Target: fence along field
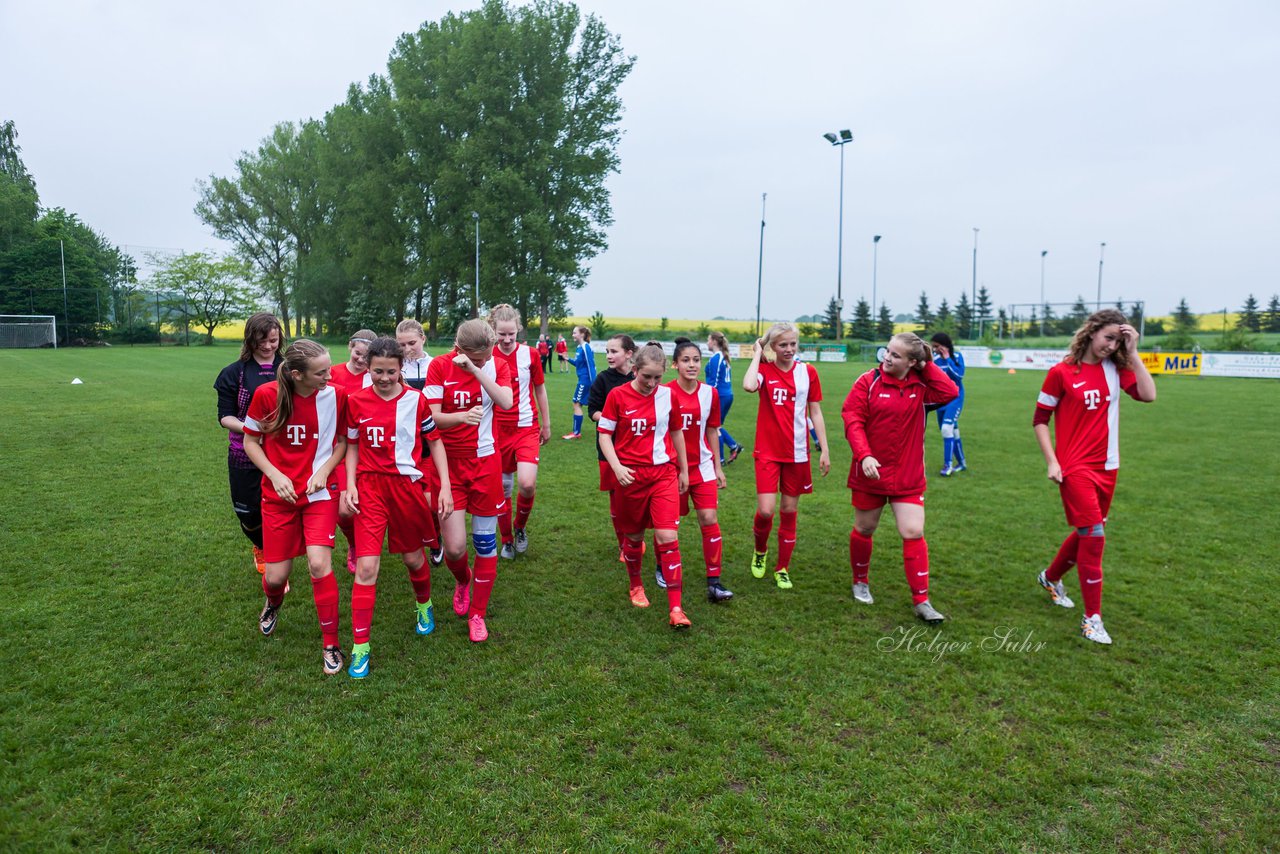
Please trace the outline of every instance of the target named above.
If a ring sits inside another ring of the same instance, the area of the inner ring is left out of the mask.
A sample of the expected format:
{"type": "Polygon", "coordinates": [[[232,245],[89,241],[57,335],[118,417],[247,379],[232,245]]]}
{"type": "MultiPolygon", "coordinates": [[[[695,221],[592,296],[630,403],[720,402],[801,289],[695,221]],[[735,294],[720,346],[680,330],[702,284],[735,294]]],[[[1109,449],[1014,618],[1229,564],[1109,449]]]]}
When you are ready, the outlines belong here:
{"type": "MultiPolygon", "coordinates": [[[[374,629],[377,670],[364,684],[321,676],[314,613],[301,565],[274,637],[264,640],[254,625],[262,594],[226,498],[225,437],[215,424],[211,378],[236,352],[228,346],[0,352],[0,415],[9,426],[4,456],[22,508],[0,532],[10,594],[0,599],[0,639],[11,663],[0,676],[5,762],[0,775],[0,848],[481,848],[502,850],[677,847],[684,849],[1275,849],[1280,843],[1273,812],[1278,690],[1273,630],[1263,618],[1280,608],[1272,560],[1280,535],[1278,479],[1246,475],[1280,468],[1271,426],[1280,420],[1280,395],[1259,393],[1259,380],[1160,378],[1155,405],[1124,405],[1122,470],[1105,561],[1107,624],[1117,644],[1103,651],[1078,639],[1078,616],[1050,606],[1034,581],[1065,529],[1031,434],[1031,410],[1043,373],[974,371],[963,423],[971,471],[929,485],[928,524],[935,601],[950,618],[939,635],[902,637],[915,629],[892,525],[882,524],[871,571],[877,605],[861,609],[849,600],[847,446],[840,436],[838,410],[859,366],[820,363],[834,469],[803,501],[791,594],[749,577],[752,469],[745,456],[730,468],[720,510],[730,608],[712,607],[688,590],[691,634],[676,637],[655,614],[630,609],[590,441],[546,445],[528,556],[500,566],[487,648],[472,648],[459,624],[445,619],[430,638],[414,637],[410,586],[393,559],[384,562],[374,629]],[[1017,631],[1008,649],[981,647],[1001,626],[1017,631]]],[[[553,428],[567,424],[572,374],[549,376],[553,428]]],[[[741,393],[729,424],[749,448],[755,397],[741,393]]],[[[682,530],[685,565],[694,581],[702,570],[698,538],[682,530]]],[[[940,454],[930,425],[929,463],[940,454]]]]}

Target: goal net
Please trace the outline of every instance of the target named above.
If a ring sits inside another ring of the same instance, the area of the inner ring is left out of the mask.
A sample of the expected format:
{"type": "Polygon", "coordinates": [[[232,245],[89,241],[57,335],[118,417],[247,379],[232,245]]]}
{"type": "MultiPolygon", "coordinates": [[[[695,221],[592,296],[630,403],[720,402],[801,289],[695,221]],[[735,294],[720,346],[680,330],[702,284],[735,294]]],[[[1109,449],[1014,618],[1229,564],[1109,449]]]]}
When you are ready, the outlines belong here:
{"type": "Polygon", "coordinates": [[[0,348],[33,348],[57,346],[56,317],[46,315],[0,315],[0,348]]]}

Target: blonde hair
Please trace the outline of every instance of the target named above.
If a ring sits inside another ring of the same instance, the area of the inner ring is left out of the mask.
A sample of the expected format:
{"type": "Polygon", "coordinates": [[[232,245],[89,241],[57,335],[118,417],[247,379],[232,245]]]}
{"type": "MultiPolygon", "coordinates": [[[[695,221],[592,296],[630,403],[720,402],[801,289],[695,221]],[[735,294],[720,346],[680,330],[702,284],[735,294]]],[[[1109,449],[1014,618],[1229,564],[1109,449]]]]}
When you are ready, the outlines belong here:
{"type": "Polygon", "coordinates": [[[590,342],[591,338],[591,330],[586,326],[579,325],[572,328],[576,331],[580,331],[584,341],[590,342]]]}
{"type": "Polygon", "coordinates": [[[484,320],[477,318],[473,318],[462,323],[457,329],[455,336],[455,345],[459,351],[474,352],[491,350],[496,343],[497,337],[492,326],[484,320]]]}
{"type": "Polygon", "coordinates": [[[639,368],[644,364],[656,363],[661,365],[665,372],[666,366],[666,355],[662,347],[654,343],[649,343],[638,348],[630,360],[634,370],[638,372],[639,368]]]}
{"type": "Polygon", "coordinates": [[[360,329],[351,335],[348,341],[349,345],[353,343],[362,343],[369,344],[378,337],[376,333],[368,329],[360,329]]]}
{"type": "Polygon", "coordinates": [[[420,322],[412,318],[406,318],[399,323],[396,328],[395,333],[399,334],[412,332],[417,334],[425,339],[425,331],[420,322]]]}
{"type": "Polygon", "coordinates": [[[488,324],[495,329],[499,322],[510,321],[514,321],[516,325],[516,329],[517,333],[524,329],[519,311],[509,304],[500,304],[492,307],[488,317],[488,324]]]}
{"type": "Polygon", "coordinates": [[[277,370],[277,405],[267,421],[261,425],[263,433],[272,433],[280,429],[292,417],[293,397],[296,387],[292,372],[305,373],[314,359],[327,354],[327,349],[317,342],[307,339],[299,339],[288,346],[277,370]]]}
{"type": "Polygon", "coordinates": [[[931,361],[931,348],[916,333],[904,332],[892,336],[890,340],[899,342],[907,350],[906,354],[909,360],[920,362],[931,361]]]}
{"type": "Polygon", "coordinates": [[[776,354],[773,348],[773,342],[785,334],[794,334],[798,337],[798,330],[792,322],[775,322],[766,332],[761,341],[763,358],[768,362],[775,362],[776,354]]]}
{"type": "MultiPolygon", "coordinates": [[[[1075,332],[1069,348],[1069,352],[1064,361],[1077,365],[1081,364],[1095,334],[1105,326],[1127,324],[1129,319],[1120,311],[1113,308],[1098,311],[1089,316],[1081,327],[1075,332]]],[[[1121,336],[1115,351],[1108,357],[1120,368],[1129,369],[1133,355],[1129,352],[1127,339],[1121,336]]]]}
{"type": "Polygon", "coordinates": [[[730,360],[731,357],[726,336],[722,333],[718,331],[712,331],[708,337],[712,343],[723,355],[726,360],[730,360]]]}

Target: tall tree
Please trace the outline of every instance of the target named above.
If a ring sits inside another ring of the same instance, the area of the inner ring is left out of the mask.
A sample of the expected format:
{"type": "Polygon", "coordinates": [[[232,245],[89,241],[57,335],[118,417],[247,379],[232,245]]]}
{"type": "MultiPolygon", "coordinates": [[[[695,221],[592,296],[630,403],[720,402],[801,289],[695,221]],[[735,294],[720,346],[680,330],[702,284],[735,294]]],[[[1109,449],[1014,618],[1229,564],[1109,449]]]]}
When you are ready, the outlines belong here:
{"type": "Polygon", "coordinates": [[[987,288],[984,284],[978,290],[976,303],[974,307],[974,324],[979,327],[986,321],[991,320],[992,302],[987,288]]]}
{"type": "Polygon", "coordinates": [[[255,309],[247,279],[250,271],[245,260],[231,256],[216,257],[206,253],[184,253],[167,260],[152,276],[149,283],[150,287],[161,295],[182,321],[205,329],[205,344],[212,344],[214,331],[229,320],[245,317],[255,309]]]}
{"type": "Polygon", "coordinates": [[[1090,314],[1090,311],[1082,296],[1078,297],[1069,314],[1063,317],[1059,322],[1059,334],[1072,334],[1085,323],[1090,314]]]}
{"type": "Polygon", "coordinates": [[[20,156],[21,149],[17,142],[17,132],[14,123],[10,120],[0,124],[0,253],[6,253],[13,250],[19,242],[33,238],[39,214],[39,200],[34,179],[28,171],[20,156]]]}
{"type": "Polygon", "coordinates": [[[1196,316],[1191,311],[1185,298],[1182,298],[1178,304],[1174,311],[1174,321],[1175,329],[1180,331],[1194,333],[1198,328],[1198,321],[1196,316]]]}
{"type": "Polygon", "coordinates": [[[916,322],[922,331],[928,330],[934,324],[934,314],[932,313],[926,293],[922,291],[920,297],[915,313],[916,322]]]}
{"type": "Polygon", "coordinates": [[[837,338],[837,330],[842,330],[843,319],[841,316],[840,305],[834,295],[830,300],[823,314],[823,324],[821,333],[823,338],[837,338]]]}
{"type": "Polygon", "coordinates": [[[1248,295],[1236,324],[1239,329],[1252,332],[1260,332],[1262,325],[1258,302],[1252,293],[1248,295]]]}
{"type": "Polygon", "coordinates": [[[1280,295],[1273,295],[1270,300],[1267,308],[1264,320],[1264,331],[1269,332],[1280,332],[1280,295]]]}
{"type": "Polygon", "coordinates": [[[955,306],[956,329],[960,338],[973,338],[975,330],[973,308],[966,292],[962,291],[961,296],[955,306]]]}
{"type": "Polygon", "coordinates": [[[876,337],[882,339],[886,339],[890,337],[894,334],[895,327],[892,315],[886,303],[882,302],[879,313],[875,329],[876,337]]]}
{"type": "Polygon", "coordinates": [[[871,310],[869,305],[865,298],[860,298],[855,305],[855,310],[851,328],[852,337],[868,341],[875,340],[875,325],[872,319],[871,310]]]}

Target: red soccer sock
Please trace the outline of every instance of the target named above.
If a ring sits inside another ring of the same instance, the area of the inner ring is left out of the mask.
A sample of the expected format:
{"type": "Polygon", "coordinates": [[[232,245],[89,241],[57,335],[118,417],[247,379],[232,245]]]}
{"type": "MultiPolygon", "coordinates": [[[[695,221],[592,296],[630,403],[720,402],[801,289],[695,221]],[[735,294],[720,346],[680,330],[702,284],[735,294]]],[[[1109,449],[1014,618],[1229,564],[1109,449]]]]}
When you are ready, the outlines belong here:
{"type": "Polygon", "coordinates": [[[353,550],[355,542],[355,531],[354,516],[350,517],[338,516],[338,526],[344,535],[348,545],[349,550],[353,550]]]}
{"type": "Polygon", "coordinates": [[[1078,553],[1078,570],[1084,606],[1084,613],[1086,617],[1100,614],[1100,606],[1102,595],[1103,579],[1102,560],[1105,547],[1105,536],[1089,537],[1079,537],[1078,553]]]}
{"type": "Polygon", "coordinates": [[[322,644],[327,647],[339,645],[338,631],[339,627],[339,591],[335,574],[331,572],[321,578],[312,578],[313,597],[322,634],[322,644]]]}
{"type": "Polygon", "coordinates": [[[922,537],[917,539],[905,539],[902,546],[904,569],[908,585],[912,595],[913,604],[918,604],[928,599],[929,575],[929,560],[926,540],[922,537]]]}
{"type": "Polygon", "coordinates": [[[270,586],[264,573],[261,577],[261,584],[268,603],[277,608],[281,606],[284,598],[285,585],[283,583],[277,587],[270,586]]]}
{"type": "Polygon", "coordinates": [[[1046,578],[1052,582],[1057,582],[1076,564],[1078,545],[1081,539],[1075,530],[1065,539],[1053,560],[1046,571],[1046,578]]]}
{"type": "Polygon", "coordinates": [[[528,520],[534,505],[535,496],[531,495],[527,497],[517,494],[516,507],[514,522],[514,528],[519,529],[524,529],[527,525],[528,520]]]}
{"type": "Polygon", "coordinates": [[[796,541],[798,513],[797,511],[780,511],[779,515],[780,519],[778,534],[778,544],[779,548],[775,570],[788,569],[796,541]]]}
{"type": "MultiPolygon", "coordinates": [[[[441,545],[440,533],[438,519],[433,508],[427,515],[427,538],[424,542],[424,545],[431,550],[439,549],[441,545]]],[[[434,507],[434,500],[432,503],[434,507]]]]}
{"type": "Polygon", "coordinates": [[[678,542],[657,543],[657,559],[667,586],[666,590],[670,609],[681,607],[682,599],[682,565],[678,542]]]}
{"type": "Polygon", "coordinates": [[[513,542],[513,531],[511,509],[510,501],[505,502],[503,509],[497,514],[500,540],[504,544],[508,544],[513,542]]]}
{"type": "Polygon", "coordinates": [[[424,604],[431,600],[431,577],[429,561],[424,560],[422,566],[417,570],[409,570],[409,576],[414,592],[417,603],[424,604]]]}
{"type": "Polygon", "coordinates": [[[621,545],[623,553],[623,559],[629,579],[630,588],[643,587],[641,571],[642,570],[643,544],[642,540],[633,541],[620,534],[621,545]]]}
{"type": "Polygon", "coordinates": [[[720,526],[716,523],[701,528],[702,546],[707,578],[719,578],[721,573],[722,551],[722,538],[720,526]]]}
{"type": "Polygon", "coordinates": [[[758,512],[754,516],[753,526],[754,546],[755,552],[762,553],[766,552],[768,548],[768,541],[773,522],[772,516],[764,516],[758,512]]]}
{"type": "Polygon", "coordinates": [[[446,555],[445,560],[446,565],[454,576],[459,585],[465,585],[469,583],[471,579],[470,571],[468,565],[466,552],[462,556],[455,558],[451,558],[446,555]]]}
{"type": "Polygon", "coordinates": [[[474,573],[470,610],[470,614],[484,617],[487,612],[487,608],[496,576],[496,570],[498,559],[496,555],[486,557],[477,556],[475,560],[474,573]]]}
{"type": "Polygon", "coordinates": [[[873,540],[853,529],[850,534],[849,545],[850,563],[852,571],[853,583],[869,583],[869,565],[873,549],[873,540]]]}
{"type": "Polygon", "coordinates": [[[369,642],[372,616],[376,599],[376,584],[365,585],[358,582],[353,582],[351,598],[353,643],[358,644],[369,642]]]}

